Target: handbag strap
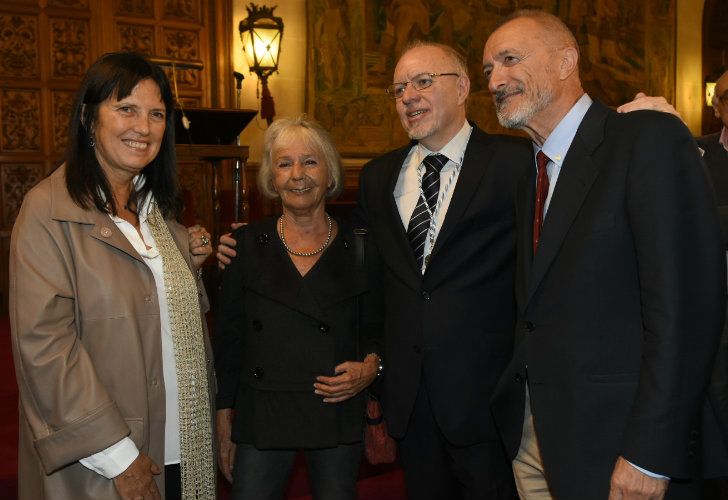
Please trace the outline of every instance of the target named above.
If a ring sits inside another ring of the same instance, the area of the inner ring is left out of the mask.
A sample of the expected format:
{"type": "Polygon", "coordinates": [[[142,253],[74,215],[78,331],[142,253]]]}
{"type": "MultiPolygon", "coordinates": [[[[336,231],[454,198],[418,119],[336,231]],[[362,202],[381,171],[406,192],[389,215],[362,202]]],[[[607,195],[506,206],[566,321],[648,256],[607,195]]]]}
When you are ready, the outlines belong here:
{"type": "MultiPolygon", "coordinates": [[[[356,269],[358,277],[364,275],[365,249],[365,239],[368,234],[368,229],[360,227],[353,230],[355,238],[354,244],[356,269]]],[[[356,342],[357,359],[360,359],[361,355],[360,348],[360,324],[361,320],[360,313],[360,297],[358,294],[355,298],[355,308],[356,320],[355,324],[356,342]]]]}

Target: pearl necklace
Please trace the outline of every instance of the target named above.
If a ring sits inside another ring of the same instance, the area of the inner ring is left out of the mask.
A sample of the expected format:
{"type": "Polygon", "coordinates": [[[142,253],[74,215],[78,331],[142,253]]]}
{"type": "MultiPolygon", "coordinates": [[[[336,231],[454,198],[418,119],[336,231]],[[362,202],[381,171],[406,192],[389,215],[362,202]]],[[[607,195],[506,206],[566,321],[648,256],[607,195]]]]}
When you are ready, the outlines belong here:
{"type": "Polygon", "coordinates": [[[284,217],[282,214],[279,220],[279,236],[284,247],[290,254],[302,257],[310,257],[321,253],[328,245],[330,241],[332,233],[332,218],[327,214],[325,214],[328,224],[328,231],[326,239],[321,247],[313,251],[307,252],[301,252],[295,251],[289,247],[285,239],[283,225],[284,217]]]}

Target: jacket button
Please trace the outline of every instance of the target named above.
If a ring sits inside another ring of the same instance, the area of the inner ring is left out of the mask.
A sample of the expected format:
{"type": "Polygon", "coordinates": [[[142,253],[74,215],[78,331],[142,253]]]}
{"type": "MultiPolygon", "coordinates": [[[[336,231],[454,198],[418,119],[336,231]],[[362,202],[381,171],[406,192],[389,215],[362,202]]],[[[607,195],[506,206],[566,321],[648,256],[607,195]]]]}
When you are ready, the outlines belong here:
{"type": "Polygon", "coordinates": [[[520,373],[516,373],[518,374],[515,374],[514,379],[517,383],[522,383],[523,381],[523,379],[520,373]]]}
{"type": "Polygon", "coordinates": [[[254,320],[253,319],[252,324],[254,330],[259,332],[260,331],[264,328],[263,327],[262,323],[258,320],[254,320]]]}
{"type": "Polygon", "coordinates": [[[262,233],[258,235],[257,240],[259,245],[264,245],[268,243],[269,241],[269,237],[266,233],[262,233]]]}
{"type": "Polygon", "coordinates": [[[330,328],[329,325],[327,325],[323,323],[321,323],[318,328],[322,333],[326,333],[328,332],[330,328]]]}
{"type": "Polygon", "coordinates": [[[146,295],[144,298],[144,301],[147,303],[151,303],[152,301],[152,299],[150,295],[146,295]]]}
{"type": "Polygon", "coordinates": [[[418,345],[413,345],[413,350],[416,354],[420,354],[421,352],[421,347],[418,345]]]}
{"type": "Polygon", "coordinates": [[[153,387],[157,387],[158,385],[158,380],[155,378],[151,380],[151,384],[153,387]]]}
{"type": "Polygon", "coordinates": [[[525,324],[525,328],[526,332],[530,333],[534,331],[535,330],[535,326],[532,322],[528,321],[525,324]]]}
{"type": "Polygon", "coordinates": [[[431,298],[429,292],[425,291],[422,291],[421,296],[422,294],[422,298],[426,301],[430,301],[431,298]]]}
{"type": "Polygon", "coordinates": [[[264,370],[260,367],[257,367],[252,370],[252,374],[254,378],[259,379],[263,378],[264,374],[264,370]]]}
{"type": "Polygon", "coordinates": [[[349,247],[349,242],[347,240],[343,240],[343,245],[345,249],[348,249],[349,247]]]}

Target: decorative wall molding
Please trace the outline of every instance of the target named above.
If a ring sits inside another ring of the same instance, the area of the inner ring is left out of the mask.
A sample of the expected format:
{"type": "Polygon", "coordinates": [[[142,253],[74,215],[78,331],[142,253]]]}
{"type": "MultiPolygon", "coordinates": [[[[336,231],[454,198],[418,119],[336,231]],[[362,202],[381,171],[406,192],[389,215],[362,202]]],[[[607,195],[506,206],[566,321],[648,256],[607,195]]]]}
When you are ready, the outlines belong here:
{"type": "Polygon", "coordinates": [[[38,42],[38,21],[35,16],[0,14],[0,76],[5,77],[38,78],[39,72],[38,55],[39,51],[38,42]]]}
{"type": "Polygon", "coordinates": [[[52,74],[53,78],[69,79],[80,79],[90,64],[89,31],[89,24],[86,20],[51,18],[49,21],[51,32],[52,74]]]}
{"type": "Polygon", "coordinates": [[[3,219],[3,228],[8,229],[12,228],[25,195],[29,190],[43,178],[43,166],[40,164],[0,164],[0,181],[2,185],[3,219]]]}
{"type": "Polygon", "coordinates": [[[3,89],[0,93],[0,121],[2,128],[2,132],[0,136],[0,152],[40,152],[40,100],[39,91],[33,90],[3,89]]]}

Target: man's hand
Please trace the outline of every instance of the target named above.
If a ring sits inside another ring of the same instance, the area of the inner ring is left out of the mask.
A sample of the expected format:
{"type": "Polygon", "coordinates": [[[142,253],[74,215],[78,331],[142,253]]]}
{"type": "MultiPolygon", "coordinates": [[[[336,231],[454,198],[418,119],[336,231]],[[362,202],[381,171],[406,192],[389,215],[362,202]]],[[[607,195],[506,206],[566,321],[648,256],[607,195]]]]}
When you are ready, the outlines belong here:
{"type": "Polygon", "coordinates": [[[160,494],[153,477],[161,473],[161,468],[156,464],[145,454],[141,452],[126,470],[113,479],[117,491],[122,500],[161,500],[160,494]]]}
{"type": "Polygon", "coordinates": [[[349,399],[357,394],[370,385],[376,377],[379,360],[376,355],[370,354],[365,358],[364,362],[349,361],[342,363],[335,367],[335,372],[337,375],[333,377],[317,376],[314,385],[314,393],[323,397],[323,401],[327,403],[337,403],[349,399]]]}
{"type": "Polygon", "coordinates": [[[203,263],[212,252],[212,247],[210,243],[210,234],[205,228],[198,225],[188,227],[188,238],[189,248],[191,255],[191,259],[195,269],[199,269],[203,263]]]}
{"type": "Polygon", "coordinates": [[[611,478],[609,500],[662,500],[666,493],[669,484],[668,480],[651,477],[641,472],[620,456],[617,461],[611,478]]]}
{"type": "Polygon", "coordinates": [[[638,92],[633,100],[618,107],[617,111],[621,113],[625,113],[638,110],[651,110],[669,113],[676,116],[682,120],[681,116],[674,107],[661,96],[646,96],[643,92],[638,92]]]}
{"type": "Polygon", "coordinates": [[[231,441],[232,415],[232,411],[230,408],[217,410],[216,415],[216,435],[219,458],[219,467],[224,477],[232,484],[233,479],[232,474],[236,447],[235,443],[231,441]]]}
{"type": "MultiPolygon", "coordinates": [[[[232,258],[236,256],[235,245],[236,247],[236,240],[231,237],[231,232],[221,235],[216,255],[218,262],[218,267],[222,270],[224,270],[226,266],[230,264],[232,258]]],[[[230,227],[234,230],[244,225],[244,223],[232,223],[230,227]]]]}

